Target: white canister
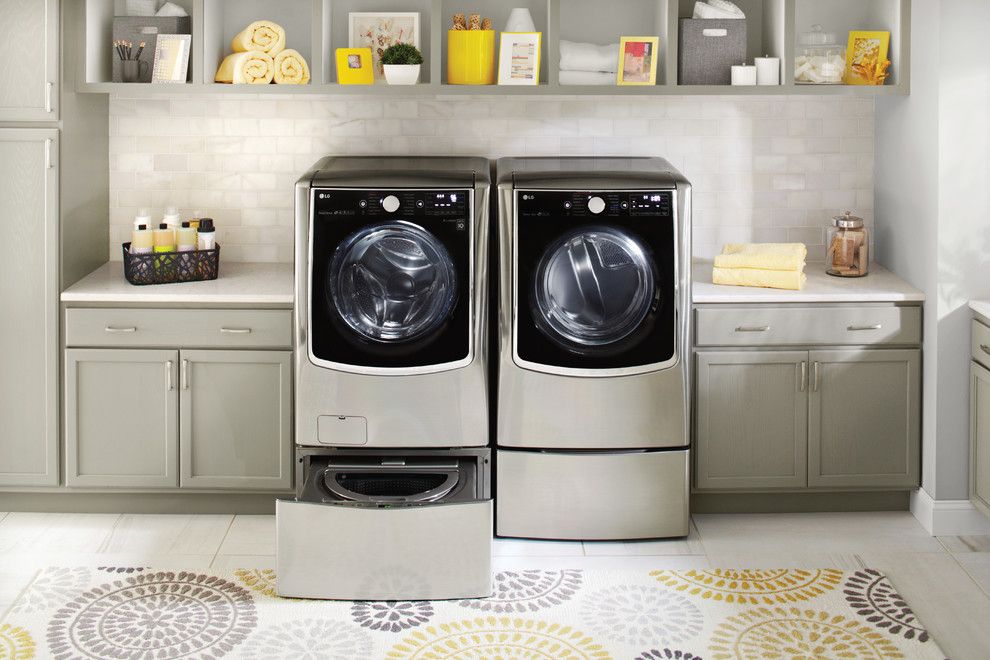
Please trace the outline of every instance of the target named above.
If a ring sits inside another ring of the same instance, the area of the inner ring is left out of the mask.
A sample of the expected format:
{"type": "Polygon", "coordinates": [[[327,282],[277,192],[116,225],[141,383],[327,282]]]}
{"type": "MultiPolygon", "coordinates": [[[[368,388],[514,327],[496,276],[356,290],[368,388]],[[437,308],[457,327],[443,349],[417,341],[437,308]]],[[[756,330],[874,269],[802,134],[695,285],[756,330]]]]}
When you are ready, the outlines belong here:
{"type": "Polygon", "coordinates": [[[780,84],[780,58],[766,56],[761,58],[756,58],[755,63],[757,78],[757,85],[764,86],[776,86],[780,84]]]}
{"type": "Polygon", "coordinates": [[[536,28],[531,14],[528,8],[513,8],[510,13],[509,17],[504,30],[506,32],[536,32],[536,28]]]}
{"type": "Polygon", "coordinates": [[[757,66],[744,65],[733,65],[731,68],[731,84],[734,86],[755,86],[757,83],[757,66]]]}

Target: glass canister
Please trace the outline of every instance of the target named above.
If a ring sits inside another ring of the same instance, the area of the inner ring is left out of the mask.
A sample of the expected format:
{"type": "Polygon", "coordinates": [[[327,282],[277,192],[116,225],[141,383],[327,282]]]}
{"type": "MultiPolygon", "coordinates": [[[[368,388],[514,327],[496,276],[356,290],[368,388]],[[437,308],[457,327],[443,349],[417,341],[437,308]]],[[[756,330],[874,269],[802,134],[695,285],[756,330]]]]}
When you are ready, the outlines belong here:
{"type": "Polygon", "coordinates": [[[820,24],[814,24],[810,32],[805,32],[800,35],[795,62],[795,82],[799,84],[818,84],[827,85],[843,83],[846,63],[845,47],[839,43],[835,32],[826,32],[820,24]]]}
{"type": "Polygon", "coordinates": [[[848,211],[842,216],[833,217],[834,226],[829,229],[828,246],[826,258],[827,274],[840,277],[862,277],[868,274],[869,266],[869,233],[862,218],[854,216],[848,211]]]}

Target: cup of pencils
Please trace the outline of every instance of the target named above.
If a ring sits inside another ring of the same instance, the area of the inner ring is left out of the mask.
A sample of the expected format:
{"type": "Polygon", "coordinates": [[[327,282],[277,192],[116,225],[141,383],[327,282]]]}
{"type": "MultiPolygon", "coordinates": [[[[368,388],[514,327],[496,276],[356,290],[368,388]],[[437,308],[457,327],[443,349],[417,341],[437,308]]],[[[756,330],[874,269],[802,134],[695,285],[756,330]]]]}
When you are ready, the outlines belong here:
{"type": "Polygon", "coordinates": [[[126,83],[141,82],[143,75],[148,72],[149,62],[140,60],[141,55],[146,45],[146,42],[140,42],[136,51],[133,48],[133,42],[125,40],[115,40],[113,44],[114,49],[121,62],[121,80],[126,83]]]}

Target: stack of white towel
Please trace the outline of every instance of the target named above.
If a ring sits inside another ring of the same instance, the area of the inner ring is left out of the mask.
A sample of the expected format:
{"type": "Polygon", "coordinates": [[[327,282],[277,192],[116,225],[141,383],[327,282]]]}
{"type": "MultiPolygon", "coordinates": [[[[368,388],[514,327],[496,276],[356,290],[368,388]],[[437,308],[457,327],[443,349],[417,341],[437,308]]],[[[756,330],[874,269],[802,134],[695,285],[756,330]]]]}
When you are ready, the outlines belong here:
{"type": "Polygon", "coordinates": [[[619,55],[619,44],[613,44],[602,46],[589,43],[572,42],[560,39],[559,81],[561,85],[616,85],[619,55]]]}

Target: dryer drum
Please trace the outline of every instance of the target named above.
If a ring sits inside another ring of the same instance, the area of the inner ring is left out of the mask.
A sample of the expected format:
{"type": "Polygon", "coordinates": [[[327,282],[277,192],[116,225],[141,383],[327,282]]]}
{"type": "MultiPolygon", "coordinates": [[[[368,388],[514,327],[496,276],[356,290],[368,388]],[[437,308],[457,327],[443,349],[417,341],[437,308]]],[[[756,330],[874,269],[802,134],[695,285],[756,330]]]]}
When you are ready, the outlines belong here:
{"type": "Polygon", "coordinates": [[[658,307],[659,289],[656,284],[656,267],[650,253],[637,238],[617,228],[601,226],[585,228],[565,235],[546,250],[538,265],[535,278],[534,313],[539,328],[548,338],[568,348],[570,344],[585,349],[612,345],[628,337],[641,327],[651,311],[658,307]]]}
{"type": "Polygon", "coordinates": [[[349,236],[335,249],[327,275],[326,297],[328,305],[350,329],[366,340],[385,343],[409,342],[426,337],[444,325],[454,309],[457,299],[457,278],[455,266],[444,244],[428,231],[413,223],[401,221],[374,225],[360,229],[349,236]]]}
{"type": "Polygon", "coordinates": [[[456,464],[449,467],[406,467],[385,465],[378,467],[366,465],[344,466],[331,466],[325,469],[323,475],[323,486],[333,495],[344,500],[369,503],[380,502],[384,503],[393,502],[413,503],[418,502],[433,502],[448,496],[460,483],[460,472],[456,464]]]}

